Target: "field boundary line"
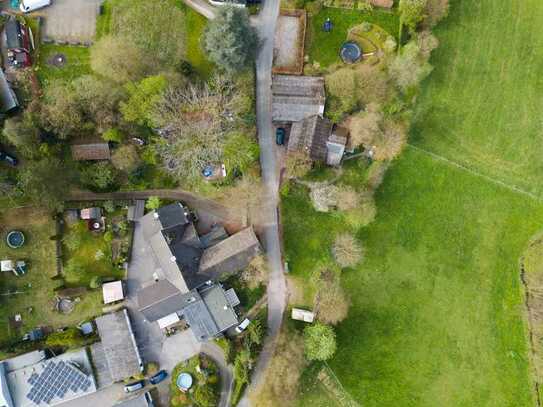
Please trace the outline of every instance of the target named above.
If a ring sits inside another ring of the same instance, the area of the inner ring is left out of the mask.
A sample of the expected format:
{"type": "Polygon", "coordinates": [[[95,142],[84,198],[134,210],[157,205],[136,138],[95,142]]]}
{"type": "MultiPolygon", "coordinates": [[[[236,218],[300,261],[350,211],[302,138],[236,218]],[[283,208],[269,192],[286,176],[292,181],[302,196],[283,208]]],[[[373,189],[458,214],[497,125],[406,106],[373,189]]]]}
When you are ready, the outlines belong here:
{"type": "Polygon", "coordinates": [[[452,160],[448,158],[409,143],[407,143],[407,147],[419,152],[427,155],[435,159],[446,163],[454,167],[464,171],[502,187],[508,189],[513,192],[526,196],[540,203],[543,203],[543,199],[537,195],[527,191],[514,185],[512,185],[500,180],[481,173],[452,160]]]}

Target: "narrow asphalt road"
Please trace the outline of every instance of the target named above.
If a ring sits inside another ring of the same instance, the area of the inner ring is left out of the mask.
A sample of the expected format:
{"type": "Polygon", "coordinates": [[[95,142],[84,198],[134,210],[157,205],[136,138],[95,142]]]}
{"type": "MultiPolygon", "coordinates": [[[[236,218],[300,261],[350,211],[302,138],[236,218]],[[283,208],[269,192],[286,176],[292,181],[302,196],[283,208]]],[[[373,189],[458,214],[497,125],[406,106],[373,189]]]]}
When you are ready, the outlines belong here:
{"type": "Polygon", "coordinates": [[[249,406],[248,392],[258,386],[263,377],[274,351],[277,337],[280,329],[286,304],[286,284],[282,262],[280,243],[278,211],[279,195],[279,174],[277,164],[272,122],[272,96],[271,92],[272,80],[271,72],[273,60],[274,36],[280,5],[279,0],[265,0],[260,14],[255,21],[261,43],[261,47],[256,62],[257,123],[260,151],[260,160],[264,190],[264,200],[267,204],[262,209],[264,243],[270,267],[270,273],[267,293],[268,297],[268,334],[265,341],[263,350],[255,367],[250,387],[240,402],[238,406],[249,406]]]}

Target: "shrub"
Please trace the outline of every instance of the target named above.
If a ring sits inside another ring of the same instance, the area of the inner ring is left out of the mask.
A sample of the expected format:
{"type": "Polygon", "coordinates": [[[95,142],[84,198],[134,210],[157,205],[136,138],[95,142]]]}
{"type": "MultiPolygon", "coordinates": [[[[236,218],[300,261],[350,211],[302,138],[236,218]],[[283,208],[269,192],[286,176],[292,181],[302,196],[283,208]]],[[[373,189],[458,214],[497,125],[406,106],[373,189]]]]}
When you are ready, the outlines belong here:
{"type": "Polygon", "coordinates": [[[341,286],[338,273],[331,271],[319,272],[318,291],[316,297],[315,305],[317,317],[319,321],[335,325],[345,319],[347,316],[350,304],[349,300],[345,292],[341,286]]]}
{"type": "Polygon", "coordinates": [[[160,198],[155,196],[152,196],[147,199],[146,205],[145,205],[148,210],[157,210],[162,204],[160,198]]]}
{"type": "Polygon", "coordinates": [[[323,361],[330,359],[334,354],[336,350],[336,342],[335,333],[332,327],[321,323],[317,323],[313,325],[306,326],[304,330],[304,351],[308,360],[312,361],[316,360],[323,361]]]}
{"type": "Polygon", "coordinates": [[[102,277],[100,276],[93,276],[91,280],[90,281],[89,286],[91,289],[95,289],[99,288],[102,284],[102,277]]]}
{"type": "Polygon", "coordinates": [[[268,279],[268,267],[266,259],[263,255],[261,255],[254,258],[249,265],[241,274],[241,278],[247,285],[251,289],[255,289],[261,285],[266,284],[268,279]]]}
{"type": "Polygon", "coordinates": [[[127,172],[131,172],[135,170],[141,163],[138,153],[135,146],[131,145],[124,145],[114,150],[111,160],[114,167],[122,171],[127,172]]]}
{"type": "Polygon", "coordinates": [[[346,233],[344,233],[337,236],[333,244],[332,251],[333,256],[338,265],[343,268],[348,267],[352,267],[359,263],[362,260],[363,252],[362,248],[353,235],[346,233]]]}
{"type": "Polygon", "coordinates": [[[195,403],[200,407],[215,407],[217,404],[217,397],[210,386],[206,385],[202,385],[197,387],[193,394],[193,398],[195,403]]]}
{"type": "Polygon", "coordinates": [[[107,213],[111,213],[115,211],[116,210],[116,206],[114,202],[111,200],[105,200],[102,205],[104,209],[107,213]]]}
{"type": "Polygon", "coordinates": [[[50,347],[54,347],[56,346],[60,347],[71,348],[79,346],[83,342],[83,337],[80,331],[76,327],[72,327],[60,332],[55,332],[49,335],[46,339],[46,345],[50,347]]]}
{"type": "Polygon", "coordinates": [[[122,133],[118,130],[119,129],[113,128],[106,130],[102,135],[102,139],[106,141],[111,142],[121,143],[124,137],[122,133]]]}
{"type": "Polygon", "coordinates": [[[156,362],[148,362],[145,366],[145,373],[150,376],[152,376],[157,373],[158,373],[159,369],[159,364],[156,362]]]}
{"type": "Polygon", "coordinates": [[[102,161],[94,164],[90,164],[83,168],[81,172],[81,181],[83,184],[91,189],[101,191],[111,189],[114,185],[116,181],[116,172],[114,167],[107,161],[102,161]]]}
{"type": "Polygon", "coordinates": [[[344,115],[350,113],[356,108],[358,101],[356,87],[356,76],[354,71],[349,68],[341,68],[331,74],[325,76],[325,82],[328,99],[328,105],[326,111],[327,116],[334,121],[341,121],[344,115]]]}
{"type": "Polygon", "coordinates": [[[307,154],[302,152],[294,151],[287,154],[285,174],[289,178],[300,178],[307,174],[311,170],[312,166],[312,161],[307,154]]]}

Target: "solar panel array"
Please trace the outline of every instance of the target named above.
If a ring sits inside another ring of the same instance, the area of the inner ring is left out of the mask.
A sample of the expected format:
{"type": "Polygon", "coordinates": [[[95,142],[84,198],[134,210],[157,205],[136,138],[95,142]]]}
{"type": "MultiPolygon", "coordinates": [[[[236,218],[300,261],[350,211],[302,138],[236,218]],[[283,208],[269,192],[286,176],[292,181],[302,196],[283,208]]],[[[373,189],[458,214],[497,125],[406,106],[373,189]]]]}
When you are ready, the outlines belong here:
{"type": "Polygon", "coordinates": [[[32,374],[27,381],[31,387],[29,393],[25,396],[37,405],[41,403],[48,404],[55,398],[63,399],[69,390],[75,393],[87,391],[91,387],[92,383],[88,377],[74,365],[61,360],[57,362],[53,361],[48,362],[45,368],[40,374],[36,373],[32,374]]]}

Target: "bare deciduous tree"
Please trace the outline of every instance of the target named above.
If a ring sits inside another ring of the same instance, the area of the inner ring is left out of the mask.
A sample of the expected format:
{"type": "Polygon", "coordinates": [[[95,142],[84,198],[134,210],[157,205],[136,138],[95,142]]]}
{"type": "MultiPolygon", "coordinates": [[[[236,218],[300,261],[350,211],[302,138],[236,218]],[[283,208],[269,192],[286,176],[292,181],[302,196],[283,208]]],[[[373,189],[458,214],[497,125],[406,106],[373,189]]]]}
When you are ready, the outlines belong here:
{"type": "Polygon", "coordinates": [[[344,233],[337,236],[332,247],[332,253],[337,264],[343,268],[348,267],[353,267],[361,261],[363,256],[363,251],[361,246],[354,236],[348,233],[344,233]]]}

